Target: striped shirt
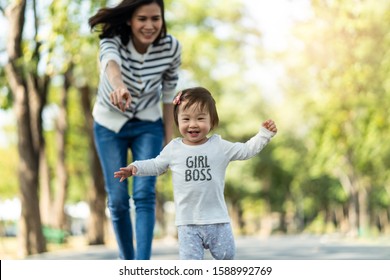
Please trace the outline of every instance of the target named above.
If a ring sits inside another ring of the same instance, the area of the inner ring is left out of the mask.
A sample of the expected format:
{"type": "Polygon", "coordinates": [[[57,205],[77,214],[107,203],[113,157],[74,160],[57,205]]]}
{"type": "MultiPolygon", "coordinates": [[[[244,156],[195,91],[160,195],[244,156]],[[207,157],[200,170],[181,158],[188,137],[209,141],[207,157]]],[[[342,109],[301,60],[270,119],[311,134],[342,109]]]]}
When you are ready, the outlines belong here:
{"type": "Polygon", "coordinates": [[[169,34],[155,45],[151,44],[144,55],[137,52],[131,40],[129,41],[128,45],[123,45],[119,37],[109,38],[105,38],[100,41],[100,54],[99,58],[101,71],[97,99],[93,110],[93,114],[95,121],[109,129],[118,132],[127,121],[133,118],[137,118],[143,120],[155,121],[162,117],[161,103],[171,103],[174,97],[178,79],[178,70],[181,64],[181,47],[177,39],[169,34]],[[107,65],[110,60],[116,61],[121,68],[123,80],[131,94],[132,100],[130,107],[124,112],[121,111],[110,102],[110,93],[114,90],[110,83],[105,70],[107,65]]]}

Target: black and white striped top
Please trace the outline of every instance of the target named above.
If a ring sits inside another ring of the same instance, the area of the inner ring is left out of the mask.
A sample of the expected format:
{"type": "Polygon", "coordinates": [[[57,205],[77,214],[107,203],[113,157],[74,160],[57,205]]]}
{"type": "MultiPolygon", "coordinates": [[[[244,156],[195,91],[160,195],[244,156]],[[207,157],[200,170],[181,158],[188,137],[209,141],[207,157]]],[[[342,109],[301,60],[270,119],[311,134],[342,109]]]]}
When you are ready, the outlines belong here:
{"type": "Polygon", "coordinates": [[[100,41],[100,65],[101,69],[100,80],[97,99],[93,110],[93,114],[95,121],[111,130],[118,132],[123,125],[130,119],[135,118],[146,120],[154,121],[161,117],[161,101],[164,103],[171,103],[173,99],[178,80],[178,70],[181,64],[181,47],[177,39],[169,34],[155,45],[151,44],[145,54],[139,54],[135,49],[131,39],[127,45],[123,45],[119,37],[109,38],[105,38],[100,41]],[[126,112],[121,112],[118,108],[111,104],[109,96],[113,89],[110,84],[105,71],[107,64],[110,60],[116,61],[121,67],[122,76],[132,96],[132,101],[130,106],[126,112]]]}

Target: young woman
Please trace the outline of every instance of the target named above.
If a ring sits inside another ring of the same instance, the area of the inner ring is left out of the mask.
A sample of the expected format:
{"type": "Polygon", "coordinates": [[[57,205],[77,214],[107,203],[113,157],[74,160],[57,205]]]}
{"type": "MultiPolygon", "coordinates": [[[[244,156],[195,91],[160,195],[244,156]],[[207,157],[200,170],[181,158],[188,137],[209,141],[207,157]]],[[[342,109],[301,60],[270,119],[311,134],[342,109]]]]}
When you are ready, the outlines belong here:
{"type": "Polygon", "coordinates": [[[108,196],[108,205],[121,259],[150,259],[155,219],[155,176],[133,178],[132,197],[135,207],[135,227],[136,249],[134,251],[132,223],[130,216],[130,198],[127,181],[120,182],[112,177],[113,172],[128,162],[128,152],[130,148],[133,160],[149,159],[158,155],[164,144],[172,140],[173,128],[173,107],[172,102],[178,80],[178,70],[181,63],[181,48],[177,39],[167,33],[163,0],[124,0],[116,6],[101,8],[89,21],[91,29],[100,32],[100,81],[96,102],[93,109],[95,141],[105,179],[105,186],[108,196]]]}
{"type": "Polygon", "coordinates": [[[265,121],[257,134],[245,143],[232,143],[215,134],[208,137],[209,132],[218,125],[219,120],[214,99],[208,90],[200,87],[182,90],[174,99],[174,119],[182,136],[171,141],[155,159],[136,161],[114,173],[114,177],[119,178],[121,182],[130,176],[151,176],[163,174],[169,167],[172,171],[176,214],[176,225],[178,230],[179,248],[180,259],[204,259],[204,249],[209,249],[214,259],[222,260],[233,259],[235,254],[235,244],[224,196],[224,184],[226,168],[231,161],[248,159],[254,156],[264,148],[277,131],[275,123],[271,120],[265,121]]]}

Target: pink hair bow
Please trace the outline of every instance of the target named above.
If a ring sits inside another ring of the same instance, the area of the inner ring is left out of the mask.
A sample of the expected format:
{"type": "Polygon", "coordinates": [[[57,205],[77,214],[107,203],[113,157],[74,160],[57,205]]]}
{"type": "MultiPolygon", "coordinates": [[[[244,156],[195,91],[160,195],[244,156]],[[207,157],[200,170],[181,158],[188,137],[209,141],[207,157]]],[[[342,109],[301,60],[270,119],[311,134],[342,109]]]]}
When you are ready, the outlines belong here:
{"type": "Polygon", "coordinates": [[[181,103],[181,99],[180,101],[182,93],[181,91],[179,94],[178,92],[178,95],[174,98],[173,103],[173,104],[178,105],[181,103]]]}

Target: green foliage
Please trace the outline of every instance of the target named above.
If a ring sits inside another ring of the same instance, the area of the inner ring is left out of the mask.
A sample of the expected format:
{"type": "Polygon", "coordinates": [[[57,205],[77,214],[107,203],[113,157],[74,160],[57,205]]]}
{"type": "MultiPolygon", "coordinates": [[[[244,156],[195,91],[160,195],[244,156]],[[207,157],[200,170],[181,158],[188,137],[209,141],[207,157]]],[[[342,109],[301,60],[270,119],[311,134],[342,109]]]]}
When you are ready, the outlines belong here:
{"type": "Polygon", "coordinates": [[[17,170],[18,156],[15,144],[7,147],[0,148],[0,178],[2,178],[0,181],[0,198],[2,199],[11,198],[15,197],[18,192],[18,178],[17,174],[18,174],[17,170]]]}
{"type": "Polygon", "coordinates": [[[10,91],[10,89],[7,83],[5,75],[5,71],[4,67],[0,67],[0,110],[2,110],[10,108],[12,105],[12,95],[10,91]]]}
{"type": "Polygon", "coordinates": [[[367,1],[313,1],[313,17],[297,26],[296,37],[301,43],[299,52],[292,48],[289,55],[301,58],[297,60],[289,60],[288,69],[292,84],[300,87],[290,87],[289,101],[297,99],[302,103],[301,107],[305,108],[300,114],[307,128],[303,142],[307,149],[306,155],[302,160],[310,164],[305,165],[307,178],[300,178],[302,193],[312,198],[306,198],[305,211],[312,216],[336,204],[346,203],[349,194],[347,186],[341,189],[340,174],[345,174],[360,191],[368,192],[370,196],[369,205],[386,205],[389,196],[385,190],[389,176],[389,140],[390,130],[388,113],[390,92],[388,86],[390,64],[388,52],[390,32],[388,1],[376,1],[375,3],[367,1]],[[313,188],[313,183],[319,186],[313,188]]]}
{"type": "MultiPolygon", "coordinates": [[[[179,39],[183,48],[183,58],[182,69],[184,73],[181,78],[185,84],[199,84],[210,89],[217,97],[224,93],[222,89],[230,88],[223,84],[225,81],[235,75],[237,81],[237,74],[241,70],[239,61],[243,61],[241,52],[245,37],[254,32],[253,31],[244,29],[241,25],[236,24],[239,19],[243,17],[242,8],[242,2],[234,0],[228,1],[226,5],[221,5],[220,1],[208,1],[204,0],[198,1],[185,0],[183,1],[168,1],[167,10],[168,31],[179,39]],[[222,81],[221,77],[227,79],[222,81]],[[221,69],[227,70],[229,71],[221,71],[221,69]]],[[[228,92],[234,92],[233,89],[228,92]]]]}

